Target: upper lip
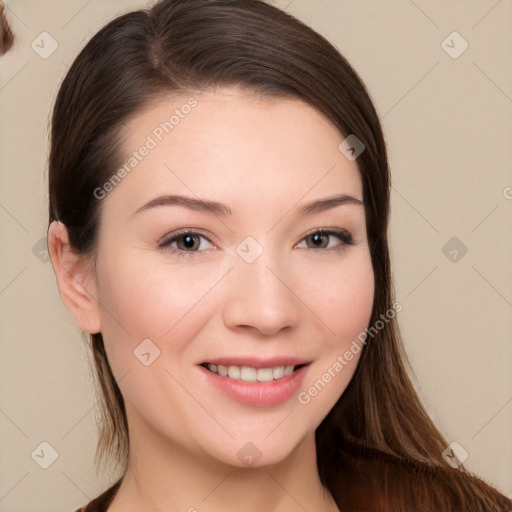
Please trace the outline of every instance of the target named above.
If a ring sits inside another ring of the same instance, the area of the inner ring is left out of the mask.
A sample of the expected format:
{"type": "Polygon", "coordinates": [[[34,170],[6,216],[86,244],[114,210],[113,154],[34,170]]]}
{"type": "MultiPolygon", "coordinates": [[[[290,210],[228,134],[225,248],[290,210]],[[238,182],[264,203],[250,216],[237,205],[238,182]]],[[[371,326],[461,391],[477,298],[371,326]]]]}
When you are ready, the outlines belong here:
{"type": "Polygon", "coordinates": [[[206,364],[206,363],[225,366],[227,367],[232,365],[242,367],[242,366],[258,368],[264,368],[280,366],[287,366],[294,365],[292,366],[305,365],[312,362],[309,360],[303,359],[292,356],[277,356],[269,358],[265,358],[260,356],[231,356],[227,357],[218,357],[205,360],[202,364],[206,364]]]}

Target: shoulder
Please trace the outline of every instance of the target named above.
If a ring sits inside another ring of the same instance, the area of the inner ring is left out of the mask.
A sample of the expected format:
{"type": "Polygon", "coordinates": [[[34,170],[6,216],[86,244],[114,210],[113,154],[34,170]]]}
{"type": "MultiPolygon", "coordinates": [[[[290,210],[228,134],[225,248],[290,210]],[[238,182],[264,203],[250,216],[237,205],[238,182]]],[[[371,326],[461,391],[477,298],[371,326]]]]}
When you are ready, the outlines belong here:
{"type": "Polygon", "coordinates": [[[340,503],[350,510],[381,511],[418,510],[418,504],[421,504],[421,510],[428,512],[434,511],[457,512],[468,510],[475,512],[510,512],[512,505],[512,501],[483,480],[461,468],[457,469],[432,463],[398,457],[392,454],[367,452],[364,456],[345,459],[343,475],[337,487],[339,491],[340,503]]]}
{"type": "Polygon", "coordinates": [[[84,507],[79,508],[72,512],[106,512],[108,507],[112,501],[120,486],[122,481],[122,477],[113,485],[99,496],[90,502],[84,507]]]}

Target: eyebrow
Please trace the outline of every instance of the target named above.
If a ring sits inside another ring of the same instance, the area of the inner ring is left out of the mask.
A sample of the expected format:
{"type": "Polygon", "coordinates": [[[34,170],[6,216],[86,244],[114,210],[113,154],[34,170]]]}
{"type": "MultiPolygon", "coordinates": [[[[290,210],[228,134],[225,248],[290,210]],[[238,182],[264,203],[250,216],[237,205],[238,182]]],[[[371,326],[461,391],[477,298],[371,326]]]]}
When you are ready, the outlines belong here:
{"type": "Polygon", "coordinates": [[[321,212],[332,208],[338,206],[350,204],[363,206],[363,201],[353,196],[342,194],[333,196],[318,200],[313,201],[301,207],[298,212],[299,216],[304,216],[313,214],[321,212]]]}
{"type": "MultiPolygon", "coordinates": [[[[168,206],[181,206],[196,211],[210,213],[215,215],[224,216],[233,215],[229,206],[219,202],[186,196],[174,195],[164,195],[156,198],[150,201],[139,208],[132,214],[132,217],[138,213],[159,207],[168,206]]],[[[338,206],[350,204],[363,206],[363,201],[353,196],[342,194],[337,195],[313,201],[302,206],[297,212],[299,216],[305,216],[321,212],[338,206]]]]}
{"type": "Polygon", "coordinates": [[[195,211],[211,213],[217,215],[227,216],[233,214],[230,208],[222,203],[203,199],[194,198],[189,196],[171,195],[165,195],[153,199],[136,210],[132,216],[140,212],[163,206],[181,206],[195,211]]]}

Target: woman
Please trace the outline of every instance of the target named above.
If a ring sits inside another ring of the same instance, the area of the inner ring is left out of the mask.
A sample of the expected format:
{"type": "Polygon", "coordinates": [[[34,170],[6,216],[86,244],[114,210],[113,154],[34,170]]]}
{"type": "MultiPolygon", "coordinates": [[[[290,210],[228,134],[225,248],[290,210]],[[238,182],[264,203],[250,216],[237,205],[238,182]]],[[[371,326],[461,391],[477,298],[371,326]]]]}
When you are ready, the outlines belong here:
{"type": "Polygon", "coordinates": [[[389,175],[385,144],[378,117],[363,83],[347,62],[327,41],[294,18],[260,0],[162,0],[150,9],[122,15],[97,33],[77,57],[60,88],[53,113],[49,173],[50,215],[48,246],[62,299],[91,340],[101,399],[102,420],[96,458],[119,468],[119,481],[81,511],[207,510],[422,511],[509,511],[511,501],[465,469],[452,452],[449,465],[445,460],[448,443],[430,420],[409,380],[395,316],[402,306],[393,299],[388,251],[389,175]]]}

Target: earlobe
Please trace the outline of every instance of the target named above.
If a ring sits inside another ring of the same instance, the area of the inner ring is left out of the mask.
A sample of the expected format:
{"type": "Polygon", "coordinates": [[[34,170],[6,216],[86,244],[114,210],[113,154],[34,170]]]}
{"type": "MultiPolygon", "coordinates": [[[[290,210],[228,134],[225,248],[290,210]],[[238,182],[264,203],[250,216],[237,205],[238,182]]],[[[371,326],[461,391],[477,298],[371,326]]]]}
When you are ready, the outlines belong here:
{"type": "Polygon", "coordinates": [[[93,334],[101,331],[101,325],[100,310],[98,305],[94,271],[89,256],[79,253],[70,245],[68,231],[64,224],[58,221],[53,221],[49,227],[47,237],[49,255],[56,277],[60,296],[65,306],[73,315],[79,326],[84,330],[93,334]]]}

